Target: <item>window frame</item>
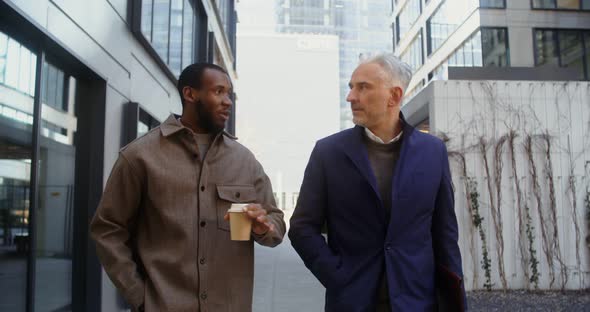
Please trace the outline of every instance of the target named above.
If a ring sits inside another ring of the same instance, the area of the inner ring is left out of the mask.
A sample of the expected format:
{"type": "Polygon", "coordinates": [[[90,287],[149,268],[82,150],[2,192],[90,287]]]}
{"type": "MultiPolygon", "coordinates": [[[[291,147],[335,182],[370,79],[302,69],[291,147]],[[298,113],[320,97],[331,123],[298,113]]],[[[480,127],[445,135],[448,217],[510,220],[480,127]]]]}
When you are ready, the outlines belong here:
{"type": "Polygon", "coordinates": [[[580,34],[582,50],[582,64],[584,72],[584,76],[582,79],[582,81],[590,80],[590,64],[588,64],[588,59],[586,55],[588,53],[590,53],[590,42],[586,42],[586,33],[590,33],[590,29],[562,28],[533,27],[532,30],[534,61],[535,68],[543,65],[538,63],[538,52],[536,48],[538,42],[536,34],[537,31],[551,31],[555,32],[554,44],[556,45],[557,53],[558,67],[562,68],[562,57],[561,48],[560,37],[559,33],[568,31],[570,32],[574,31],[580,34]]]}
{"type": "MultiPolygon", "coordinates": [[[[509,34],[508,27],[481,27],[477,30],[481,32],[484,30],[500,30],[500,29],[505,31],[506,39],[506,57],[507,55],[506,62],[506,66],[501,66],[504,67],[511,67],[510,47],[509,42],[509,34]]],[[[483,46],[483,35],[482,38],[481,46],[482,50],[482,66],[480,67],[489,67],[485,65],[484,51],[483,46]]]]}
{"type": "Polygon", "coordinates": [[[555,4],[555,8],[549,8],[535,7],[534,5],[534,1],[536,0],[530,0],[530,6],[531,10],[542,11],[555,11],[576,12],[590,12],[590,7],[585,9],[584,10],[583,4],[583,0],[579,0],[579,6],[577,9],[559,8],[557,2],[560,0],[552,0],[555,4]]]}
{"type": "MultiPolygon", "coordinates": [[[[488,9],[496,9],[501,10],[506,9],[507,4],[506,1],[507,0],[502,0],[502,5],[501,7],[489,6],[483,6],[481,2],[485,0],[479,0],[479,8],[488,9]]],[[[530,0],[532,1],[534,0],[530,0]]]]}
{"type": "MultiPolygon", "coordinates": [[[[146,38],[142,31],[142,4],[143,0],[130,0],[129,5],[131,21],[130,25],[131,31],[134,36],[144,48],[150,56],[157,64],[171,81],[176,84],[178,79],[168,64],[170,49],[170,36],[171,0],[169,0],[168,21],[168,30],[167,55],[165,60],[158,53],[148,38],[146,38]]],[[[192,5],[193,13],[193,20],[192,24],[193,30],[193,53],[191,63],[199,61],[203,61],[207,58],[206,53],[209,42],[206,35],[208,31],[208,18],[201,1],[196,1],[191,0],[187,1],[192,5]],[[206,41],[200,40],[204,38],[206,41]]],[[[151,26],[150,31],[152,39],[154,31],[153,27],[154,13],[153,9],[155,0],[151,0],[152,2],[151,26]]],[[[184,36],[181,34],[181,67],[184,67],[182,63],[184,50],[183,43],[184,36]]],[[[183,19],[185,9],[183,5],[183,19]]],[[[182,29],[184,30],[184,19],[182,29]]]]}

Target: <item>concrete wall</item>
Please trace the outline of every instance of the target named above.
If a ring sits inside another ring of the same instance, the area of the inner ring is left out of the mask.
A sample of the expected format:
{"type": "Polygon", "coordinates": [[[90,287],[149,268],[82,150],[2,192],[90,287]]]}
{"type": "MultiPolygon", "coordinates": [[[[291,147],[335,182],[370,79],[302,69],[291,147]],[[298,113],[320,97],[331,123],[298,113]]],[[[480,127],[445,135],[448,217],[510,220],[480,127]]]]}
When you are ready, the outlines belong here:
{"type": "Polygon", "coordinates": [[[524,230],[520,235],[519,213],[526,218],[527,207],[531,220],[533,244],[540,274],[538,285],[539,289],[585,289],[589,286],[590,257],[586,239],[589,232],[585,216],[590,208],[584,201],[590,189],[590,82],[478,81],[434,81],[430,87],[435,88],[431,98],[421,100],[429,103],[431,131],[438,134],[445,133],[450,139],[447,144],[451,157],[456,204],[455,208],[459,223],[461,248],[467,289],[482,289],[485,281],[482,265],[482,240],[480,234],[474,229],[465,191],[466,179],[457,156],[462,153],[466,160],[467,176],[477,182],[478,202],[491,263],[491,281],[495,289],[503,288],[498,265],[502,258],[508,289],[534,288],[534,284],[527,282],[526,271],[531,276],[529,241],[526,237],[526,221],[522,223],[524,230]],[[503,229],[500,236],[504,242],[504,256],[500,258],[497,252],[499,246],[492,211],[497,211],[499,193],[494,180],[500,176],[500,218],[503,229]],[[512,158],[508,142],[504,143],[499,157],[495,156],[494,150],[501,138],[511,131],[515,131],[514,150],[517,180],[513,171],[512,158]],[[537,174],[538,191],[534,192],[531,164],[523,147],[528,134],[532,136],[533,159],[537,174]],[[547,133],[550,138],[551,170],[546,170],[547,159],[546,146],[542,137],[547,133]],[[480,142],[481,137],[489,144],[486,153],[490,174],[486,173],[480,142]],[[559,258],[563,261],[566,280],[562,279],[559,258]],[[554,192],[550,190],[549,171],[553,175],[554,192]],[[515,180],[519,183],[521,197],[519,206],[515,180]],[[499,171],[494,169],[496,159],[503,161],[499,171]],[[551,204],[551,193],[555,195],[555,206],[551,204]],[[543,239],[542,226],[545,231],[548,244],[543,239]],[[556,273],[553,285],[550,271],[556,273]],[[575,195],[572,190],[570,180],[575,184],[575,195]],[[487,183],[491,181],[491,198],[487,183]],[[552,240],[555,228],[557,240],[552,240]],[[559,248],[554,248],[554,242],[559,243],[559,248]],[[541,217],[545,220],[543,226],[540,221],[541,217]],[[550,256],[548,261],[546,250],[550,256]]]}
{"type": "Polygon", "coordinates": [[[285,207],[280,199],[279,208],[293,209],[293,199],[290,195],[299,191],[305,168],[315,141],[330,134],[337,132],[340,128],[338,36],[296,35],[276,34],[278,35],[238,35],[238,54],[241,60],[248,60],[238,64],[239,75],[236,134],[242,143],[251,149],[262,164],[273,185],[273,190],[279,194],[286,192],[285,207]]]}

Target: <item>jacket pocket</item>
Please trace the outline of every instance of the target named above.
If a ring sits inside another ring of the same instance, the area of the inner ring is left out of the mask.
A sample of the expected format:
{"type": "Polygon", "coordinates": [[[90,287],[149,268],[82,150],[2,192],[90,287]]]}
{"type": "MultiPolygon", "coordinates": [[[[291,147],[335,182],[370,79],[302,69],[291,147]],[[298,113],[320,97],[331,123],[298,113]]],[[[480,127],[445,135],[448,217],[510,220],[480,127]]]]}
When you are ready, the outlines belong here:
{"type": "Polygon", "coordinates": [[[254,203],[256,200],[256,192],[253,185],[217,185],[217,201],[216,205],[217,215],[217,220],[218,228],[225,231],[230,231],[230,227],[229,222],[224,220],[224,215],[230,207],[232,203],[254,203]]]}

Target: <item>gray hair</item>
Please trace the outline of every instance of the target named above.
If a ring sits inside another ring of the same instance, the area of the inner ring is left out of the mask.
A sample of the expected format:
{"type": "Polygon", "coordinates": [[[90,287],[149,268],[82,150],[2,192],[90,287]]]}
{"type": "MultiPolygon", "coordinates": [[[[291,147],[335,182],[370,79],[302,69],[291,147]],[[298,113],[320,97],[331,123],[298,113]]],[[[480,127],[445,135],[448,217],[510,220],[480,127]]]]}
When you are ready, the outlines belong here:
{"type": "Polygon", "coordinates": [[[373,63],[377,64],[383,68],[385,72],[389,75],[392,83],[399,83],[400,86],[405,94],[412,77],[412,70],[410,66],[397,57],[392,53],[381,53],[376,55],[368,57],[360,61],[361,64],[373,63]]]}

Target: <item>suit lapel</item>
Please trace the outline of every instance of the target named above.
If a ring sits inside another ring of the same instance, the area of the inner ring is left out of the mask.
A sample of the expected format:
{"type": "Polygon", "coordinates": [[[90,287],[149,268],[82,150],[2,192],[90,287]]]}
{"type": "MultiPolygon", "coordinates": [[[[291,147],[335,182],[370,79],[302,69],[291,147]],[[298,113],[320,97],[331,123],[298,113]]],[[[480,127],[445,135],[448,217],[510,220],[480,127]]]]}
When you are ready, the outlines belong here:
{"type": "Polygon", "coordinates": [[[344,146],[344,152],[352,162],[372,188],[376,196],[380,199],[379,192],[377,186],[376,179],[369,161],[367,149],[363,141],[363,135],[364,128],[359,126],[355,126],[350,133],[350,138],[346,142],[344,146]]]}
{"type": "Polygon", "coordinates": [[[401,184],[402,177],[406,172],[408,168],[404,165],[407,161],[407,157],[414,154],[412,151],[414,147],[414,143],[411,136],[414,130],[414,128],[406,123],[404,117],[400,112],[400,119],[403,120],[403,127],[402,144],[400,152],[400,155],[395,167],[395,173],[393,177],[393,188],[392,199],[404,197],[404,194],[400,194],[397,190],[401,184]]]}

